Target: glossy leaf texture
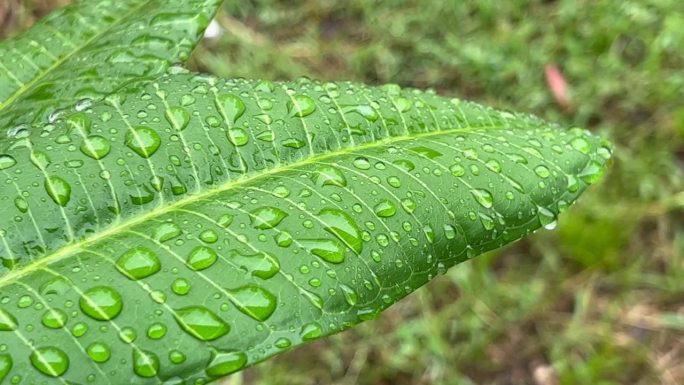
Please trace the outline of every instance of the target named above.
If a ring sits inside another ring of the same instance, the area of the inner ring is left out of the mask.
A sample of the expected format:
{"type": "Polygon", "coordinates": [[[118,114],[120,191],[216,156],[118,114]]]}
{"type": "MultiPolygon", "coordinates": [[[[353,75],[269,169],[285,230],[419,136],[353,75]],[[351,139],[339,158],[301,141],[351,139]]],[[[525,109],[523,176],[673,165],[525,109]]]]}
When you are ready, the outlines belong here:
{"type": "Polygon", "coordinates": [[[57,121],[23,137],[0,142],[0,180],[4,193],[0,199],[0,255],[3,261],[0,290],[0,378],[21,383],[197,384],[224,376],[308,341],[344,330],[370,318],[455,264],[518,239],[541,227],[554,228],[557,217],[600,175],[611,153],[606,143],[582,129],[563,130],[534,117],[498,111],[472,103],[394,86],[370,87],[352,83],[321,83],[304,79],[290,83],[218,79],[208,76],[181,73],[134,85],[84,109],[61,116],[57,121]]]}
{"type": "Polygon", "coordinates": [[[32,124],[56,119],[62,109],[77,104],[84,109],[91,101],[98,100],[131,80],[161,75],[172,64],[185,61],[216,11],[221,0],[88,0],[56,11],[13,39],[0,43],[0,138],[16,135],[32,124]]]}

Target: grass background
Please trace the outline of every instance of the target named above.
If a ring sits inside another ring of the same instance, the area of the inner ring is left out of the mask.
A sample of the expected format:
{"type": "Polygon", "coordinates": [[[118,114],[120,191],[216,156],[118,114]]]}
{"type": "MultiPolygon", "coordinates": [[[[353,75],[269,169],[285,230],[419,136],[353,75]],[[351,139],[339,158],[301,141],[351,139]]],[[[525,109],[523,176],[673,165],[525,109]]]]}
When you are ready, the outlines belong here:
{"type": "MultiPolygon", "coordinates": [[[[223,30],[221,37],[205,40],[191,59],[191,68],[221,75],[293,80],[303,75],[324,80],[352,80],[375,84],[390,82],[410,87],[433,88],[444,95],[466,98],[501,108],[532,112],[553,121],[585,127],[611,138],[616,146],[614,167],[561,219],[557,230],[540,232],[500,251],[480,257],[455,268],[391,308],[377,320],[292,351],[224,380],[224,385],[315,385],[529,384],[540,385],[684,384],[684,2],[678,0],[548,0],[410,1],[255,0],[227,2],[217,19],[223,30]],[[544,67],[555,64],[569,84],[570,107],[558,105],[546,82],[544,67]]],[[[67,4],[69,0],[0,0],[0,38],[26,27],[56,6],[67,4]]]]}

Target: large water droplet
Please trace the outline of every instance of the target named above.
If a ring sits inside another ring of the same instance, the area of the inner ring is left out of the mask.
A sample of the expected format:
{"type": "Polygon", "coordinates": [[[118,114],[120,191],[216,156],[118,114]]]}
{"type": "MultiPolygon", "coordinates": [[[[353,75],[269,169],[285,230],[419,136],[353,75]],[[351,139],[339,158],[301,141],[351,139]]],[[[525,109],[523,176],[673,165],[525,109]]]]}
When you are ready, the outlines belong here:
{"type": "Polygon", "coordinates": [[[116,261],[116,266],[119,271],[130,279],[135,280],[139,280],[150,276],[158,272],[161,268],[161,264],[159,259],[153,251],[145,247],[137,247],[127,251],[116,261]]]}
{"type": "Polygon", "coordinates": [[[548,230],[552,230],[556,228],[557,224],[557,219],[555,214],[549,210],[543,207],[539,206],[538,205],[537,209],[540,222],[543,227],[548,230]]]}
{"type": "Polygon", "coordinates": [[[13,364],[13,360],[9,354],[0,354],[0,384],[6,378],[12,368],[13,364]]]}
{"type": "Polygon", "coordinates": [[[273,294],[259,286],[250,284],[239,288],[228,291],[232,294],[231,300],[238,309],[245,314],[261,322],[265,321],[272,315],[276,308],[277,298],[273,294]]]}
{"type": "Polygon", "coordinates": [[[338,264],[343,262],[345,258],[345,247],[338,241],[330,239],[306,239],[299,242],[310,252],[328,262],[338,264]]]}
{"type": "Polygon", "coordinates": [[[575,137],[571,142],[572,147],[576,150],[582,153],[587,154],[590,152],[591,148],[590,144],[583,138],[581,137],[575,137]]]}
{"type": "Polygon", "coordinates": [[[55,347],[36,348],[31,354],[30,357],[31,364],[39,371],[44,374],[51,377],[58,377],[65,373],[69,367],[69,358],[63,351],[55,347]]]}
{"type": "Polygon", "coordinates": [[[324,229],[328,232],[336,236],[352,249],[358,253],[360,253],[363,247],[363,242],[361,236],[361,230],[353,219],[347,214],[339,210],[330,208],[325,208],[318,213],[319,218],[325,225],[324,229]]]}
{"type": "Polygon", "coordinates": [[[301,117],[305,117],[312,114],[316,109],[316,105],[314,100],[308,96],[304,95],[295,95],[292,101],[288,103],[288,109],[294,116],[301,117]]]}
{"type": "Polygon", "coordinates": [[[344,284],[341,284],[340,287],[342,290],[345,300],[350,306],[354,306],[357,304],[358,300],[358,295],[356,291],[350,287],[344,284]]]}
{"type": "Polygon", "coordinates": [[[264,253],[260,253],[249,255],[236,252],[230,256],[234,263],[250,272],[254,276],[264,279],[269,279],[276,275],[280,271],[280,267],[279,263],[275,257],[264,253]]]}
{"type": "Polygon", "coordinates": [[[602,177],[603,171],[602,165],[594,161],[590,161],[580,173],[578,174],[579,178],[586,182],[588,184],[592,184],[598,181],[602,177]]]}
{"type": "Polygon", "coordinates": [[[182,234],[182,229],[176,224],[172,222],[165,222],[157,227],[154,233],[154,238],[160,242],[165,242],[175,238],[182,234]]]}
{"type": "Polygon", "coordinates": [[[12,156],[5,154],[0,154],[0,170],[4,170],[12,167],[16,165],[16,161],[12,156]]]}
{"type": "Polygon", "coordinates": [[[288,216],[288,214],[278,208],[268,206],[255,209],[251,213],[251,221],[253,226],[258,229],[270,229],[276,227],[282,220],[288,216]]]}
{"type": "Polygon", "coordinates": [[[308,341],[313,340],[322,336],[323,332],[321,325],[316,322],[312,322],[305,325],[301,328],[300,332],[300,336],[303,341],[308,341]]]}
{"type": "Polygon", "coordinates": [[[158,133],[154,130],[148,127],[140,126],[132,129],[127,132],[125,138],[125,144],[140,156],[144,158],[149,158],[158,150],[161,144],[161,139],[158,133]]]}
{"type": "Polygon", "coordinates": [[[44,186],[48,194],[54,202],[63,207],[66,207],[69,202],[71,198],[71,185],[66,182],[65,180],[60,177],[56,176],[51,176],[46,179],[44,186]]]}
{"type": "Polygon", "coordinates": [[[100,342],[96,342],[91,344],[87,348],[87,353],[90,358],[95,362],[99,363],[103,363],[109,360],[111,356],[111,352],[109,347],[105,344],[100,342]]]}
{"type": "Polygon", "coordinates": [[[542,178],[548,178],[551,174],[549,170],[546,166],[542,165],[536,166],[534,170],[537,175],[542,178]]]}
{"type": "Polygon", "coordinates": [[[52,309],[45,312],[42,318],[42,322],[44,326],[53,329],[57,329],[61,328],[65,326],[68,318],[67,314],[63,311],[59,309],[52,309]]]}
{"type": "Polygon", "coordinates": [[[206,269],[212,266],[216,262],[218,258],[218,254],[211,248],[204,246],[198,246],[190,253],[186,261],[187,265],[192,269],[197,271],[206,269]]]}
{"type": "Polygon", "coordinates": [[[222,377],[238,371],[246,365],[248,359],[246,354],[242,352],[224,351],[216,351],[213,355],[210,363],[206,370],[206,374],[211,377],[222,377]]]}
{"type": "Polygon", "coordinates": [[[222,108],[226,115],[226,118],[229,119],[231,125],[234,125],[237,120],[243,115],[246,109],[245,105],[241,98],[231,94],[223,94],[219,95],[217,99],[219,104],[218,108],[222,108]]]}
{"type": "Polygon", "coordinates": [[[190,119],[190,115],[184,108],[180,107],[170,107],[165,116],[170,125],[180,131],[184,130],[188,125],[190,119]]]}
{"type": "Polygon", "coordinates": [[[104,321],[112,320],[120,314],[123,306],[123,302],[120,294],[112,288],[104,286],[100,286],[89,289],[85,292],[81,298],[79,303],[82,311],[93,319],[104,321]]]}
{"type": "Polygon", "coordinates": [[[347,185],[347,181],[343,173],[337,168],[332,166],[326,165],[327,166],[322,166],[316,169],[312,175],[312,180],[316,185],[320,187],[329,185],[334,186],[343,187],[347,185]]]}
{"type": "Polygon", "coordinates": [[[18,322],[16,318],[11,314],[7,311],[1,308],[0,309],[0,331],[12,331],[16,330],[18,326],[18,322]]]}
{"type": "Polygon", "coordinates": [[[246,145],[249,141],[249,134],[244,129],[240,128],[230,128],[227,133],[227,137],[231,143],[238,147],[246,145]]]}
{"type": "Polygon", "coordinates": [[[148,378],[156,377],[158,373],[160,368],[160,364],[159,359],[155,353],[147,351],[136,349],[133,353],[133,365],[134,371],[137,375],[141,377],[148,378]]]}
{"type": "Polygon", "coordinates": [[[101,159],[108,155],[111,149],[111,146],[108,140],[101,136],[95,135],[88,137],[84,139],[80,147],[81,152],[87,156],[97,160],[101,159]]]}
{"type": "Polygon", "coordinates": [[[486,190],[482,189],[472,189],[471,192],[478,203],[482,206],[486,208],[491,208],[493,205],[493,198],[490,192],[486,190]]]}
{"type": "Polygon", "coordinates": [[[384,200],[376,204],[374,208],[374,212],[380,217],[390,217],[395,215],[397,210],[395,204],[388,200],[384,200]]]}
{"type": "Polygon", "coordinates": [[[203,341],[210,341],[215,340],[229,333],[230,329],[229,325],[217,315],[205,307],[199,306],[191,306],[177,310],[175,314],[175,318],[180,327],[186,332],[196,338],[203,341]]]}

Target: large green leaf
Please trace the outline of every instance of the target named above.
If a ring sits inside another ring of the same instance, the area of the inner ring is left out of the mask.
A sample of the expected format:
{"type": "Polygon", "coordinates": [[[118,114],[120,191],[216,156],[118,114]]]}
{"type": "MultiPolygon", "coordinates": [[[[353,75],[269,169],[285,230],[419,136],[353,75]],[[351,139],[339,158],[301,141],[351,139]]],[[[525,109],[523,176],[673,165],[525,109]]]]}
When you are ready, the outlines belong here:
{"type": "Polygon", "coordinates": [[[580,129],[563,130],[532,117],[496,111],[475,104],[393,86],[375,88],[349,83],[318,83],[304,79],[295,83],[219,79],[191,74],[174,74],[132,86],[80,111],[63,115],[53,124],[0,143],[0,203],[0,254],[4,265],[0,281],[0,378],[36,383],[156,384],[165,381],[192,384],[234,372],[301,343],[341,331],[376,314],[453,265],[515,240],[543,226],[553,228],[557,216],[599,177],[611,151],[599,139],[580,129]]]}
{"type": "Polygon", "coordinates": [[[55,12],[31,28],[13,39],[0,43],[0,138],[14,134],[28,124],[54,119],[61,109],[81,102],[82,106],[107,94],[129,81],[143,77],[153,77],[163,73],[169,65],[186,60],[222,0],[88,0],[55,12]]]}

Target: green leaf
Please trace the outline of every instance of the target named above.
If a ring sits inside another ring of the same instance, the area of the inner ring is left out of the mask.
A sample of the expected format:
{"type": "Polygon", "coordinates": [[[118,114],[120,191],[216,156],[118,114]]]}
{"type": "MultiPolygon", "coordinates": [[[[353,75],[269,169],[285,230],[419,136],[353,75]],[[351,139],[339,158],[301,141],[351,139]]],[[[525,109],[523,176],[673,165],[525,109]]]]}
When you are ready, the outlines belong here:
{"type": "Polygon", "coordinates": [[[292,83],[218,79],[205,75],[177,74],[133,85],[81,111],[63,115],[55,123],[0,144],[0,179],[3,184],[0,211],[0,310],[0,377],[21,379],[28,383],[103,383],[124,384],[193,383],[226,375],[310,340],[338,332],[378,315],[381,311],[457,263],[520,238],[541,227],[554,228],[557,216],[599,177],[610,154],[608,145],[583,129],[564,130],[533,117],[488,109],[476,104],[392,86],[376,88],[350,83],[319,83],[305,79],[292,83]]]}
{"type": "Polygon", "coordinates": [[[0,138],[19,134],[28,125],[55,119],[62,109],[80,102],[80,108],[86,108],[87,104],[100,99],[129,81],[161,75],[172,64],[185,61],[211,19],[221,0],[91,0],[81,2],[55,12],[13,39],[0,43],[0,138]]]}

